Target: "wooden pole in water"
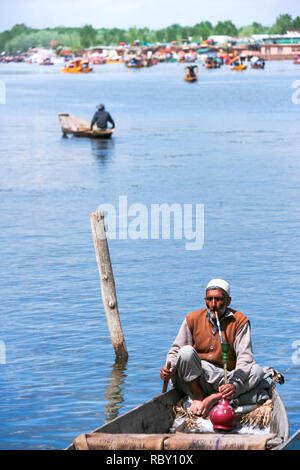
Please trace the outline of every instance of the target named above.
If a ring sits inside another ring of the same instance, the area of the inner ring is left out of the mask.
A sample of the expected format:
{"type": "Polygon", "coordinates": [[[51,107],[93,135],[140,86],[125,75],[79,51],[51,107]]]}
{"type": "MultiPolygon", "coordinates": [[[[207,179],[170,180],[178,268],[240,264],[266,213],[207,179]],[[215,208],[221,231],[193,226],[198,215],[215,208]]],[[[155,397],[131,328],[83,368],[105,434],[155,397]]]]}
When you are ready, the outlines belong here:
{"type": "Polygon", "coordinates": [[[128,359],[128,354],[124,338],[119,316],[115,285],[111,263],[108,245],[105,228],[104,213],[101,211],[95,211],[90,216],[91,227],[98,266],[103,303],[109,330],[116,357],[126,360],[128,359]]]}

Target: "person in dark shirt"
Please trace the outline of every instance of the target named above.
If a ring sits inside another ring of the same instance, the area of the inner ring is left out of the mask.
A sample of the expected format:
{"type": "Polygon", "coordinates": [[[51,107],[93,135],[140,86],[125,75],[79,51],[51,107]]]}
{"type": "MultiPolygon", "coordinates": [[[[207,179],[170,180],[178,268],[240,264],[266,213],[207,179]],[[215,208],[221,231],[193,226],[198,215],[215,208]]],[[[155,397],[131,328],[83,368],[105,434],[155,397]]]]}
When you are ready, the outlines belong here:
{"type": "Polygon", "coordinates": [[[93,129],[93,125],[96,123],[98,128],[103,130],[107,129],[107,124],[109,121],[112,125],[113,130],[115,128],[115,124],[109,112],[105,111],[105,105],[101,104],[97,106],[97,111],[94,115],[91,122],[91,130],[93,129]]]}

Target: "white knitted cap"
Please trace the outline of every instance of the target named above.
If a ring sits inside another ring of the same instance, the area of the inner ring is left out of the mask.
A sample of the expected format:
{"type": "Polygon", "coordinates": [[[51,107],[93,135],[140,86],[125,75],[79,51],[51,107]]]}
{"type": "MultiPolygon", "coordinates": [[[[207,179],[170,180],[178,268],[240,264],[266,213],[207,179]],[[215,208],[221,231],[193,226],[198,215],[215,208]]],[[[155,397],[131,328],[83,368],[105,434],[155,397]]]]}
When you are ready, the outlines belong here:
{"type": "Polygon", "coordinates": [[[220,279],[213,279],[207,284],[206,289],[206,290],[214,288],[220,288],[227,292],[228,296],[230,296],[230,286],[228,282],[224,280],[220,279]]]}

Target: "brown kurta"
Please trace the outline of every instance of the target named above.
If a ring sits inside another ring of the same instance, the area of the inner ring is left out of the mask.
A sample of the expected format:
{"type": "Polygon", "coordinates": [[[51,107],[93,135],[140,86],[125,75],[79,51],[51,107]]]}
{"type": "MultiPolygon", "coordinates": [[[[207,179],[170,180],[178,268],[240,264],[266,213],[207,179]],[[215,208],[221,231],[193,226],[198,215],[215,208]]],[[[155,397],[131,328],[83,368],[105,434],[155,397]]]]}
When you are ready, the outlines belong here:
{"type": "MultiPolygon", "coordinates": [[[[219,367],[223,367],[221,344],[218,332],[208,319],[207,316],[207,309],[193,311],[186,316],[186,321],[193,338],[193,347],[198,352],[200,359],[205,360],[219,367]]],[[[233,346],[237,334],[248,321],[247,317],[241,312],[230,309],[233,314],[224,318],[221,323],[221,328],[223,341],[230,343],[231,346],[229,352],[227,366],[228,370],[233,370],[236,366],[236,354],[233,346]]]]}

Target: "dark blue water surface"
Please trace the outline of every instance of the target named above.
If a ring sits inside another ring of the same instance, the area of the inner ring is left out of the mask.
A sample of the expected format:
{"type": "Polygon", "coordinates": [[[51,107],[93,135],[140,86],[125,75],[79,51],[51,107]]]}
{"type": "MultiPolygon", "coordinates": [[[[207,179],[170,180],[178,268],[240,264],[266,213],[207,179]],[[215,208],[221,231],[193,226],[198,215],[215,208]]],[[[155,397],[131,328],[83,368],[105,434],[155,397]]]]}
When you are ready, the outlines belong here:
{"type": "Polygon", "coordinates": [[[159,394],[162,386],[159,369],[185,315],[202,305],[206,283],[213,277],[224,277],[232,285],[232,306],[244,312],[251,320],[254,351],[258,364],[274,366],[285,375],[286,383],[277,387],[288,412],[291,434],[298,430],[300,421],[299,392],[300,337],[299,326],[299,204],[300,106],[293,97],[295,81],[300,79],[300,67],[286,61],[268,62],[265,70],[232,71],[226,66],[219,70],[199,69],[199,82],[192,84],[183,81],[184,64],[160,64],[149,69],[131,70],[120,64],[98,65],[90,75],[69,75],[61,73],[58,65],[49,68],[26,64],[0,64],[0,78],[6,87],[6,104],[0,104],[1,122],[0,144],[1,166],[0,199],[1,203],[0,236],[1,262],[0,449],[64,449],[79,433],[91,431],[108,420],[159,394]],[[186,239],[165,239],[117,239],[109,241],[121,320],[129,355],[127,366],[116,364],[102,304],[98,271],[88,215],[104,203],[113,204],[118,211],[119,195],[127,196],[128,206],[139,202],[150,211],[151,204],[204,204],[204,244],[202,249],[186,250],[186,239]],[[110,141],[93,141],[83,138],[63,138],[57,116],[60,111],[90,119],[97,103],[104,102],[116,121],[116,133],[110,141]]]}

